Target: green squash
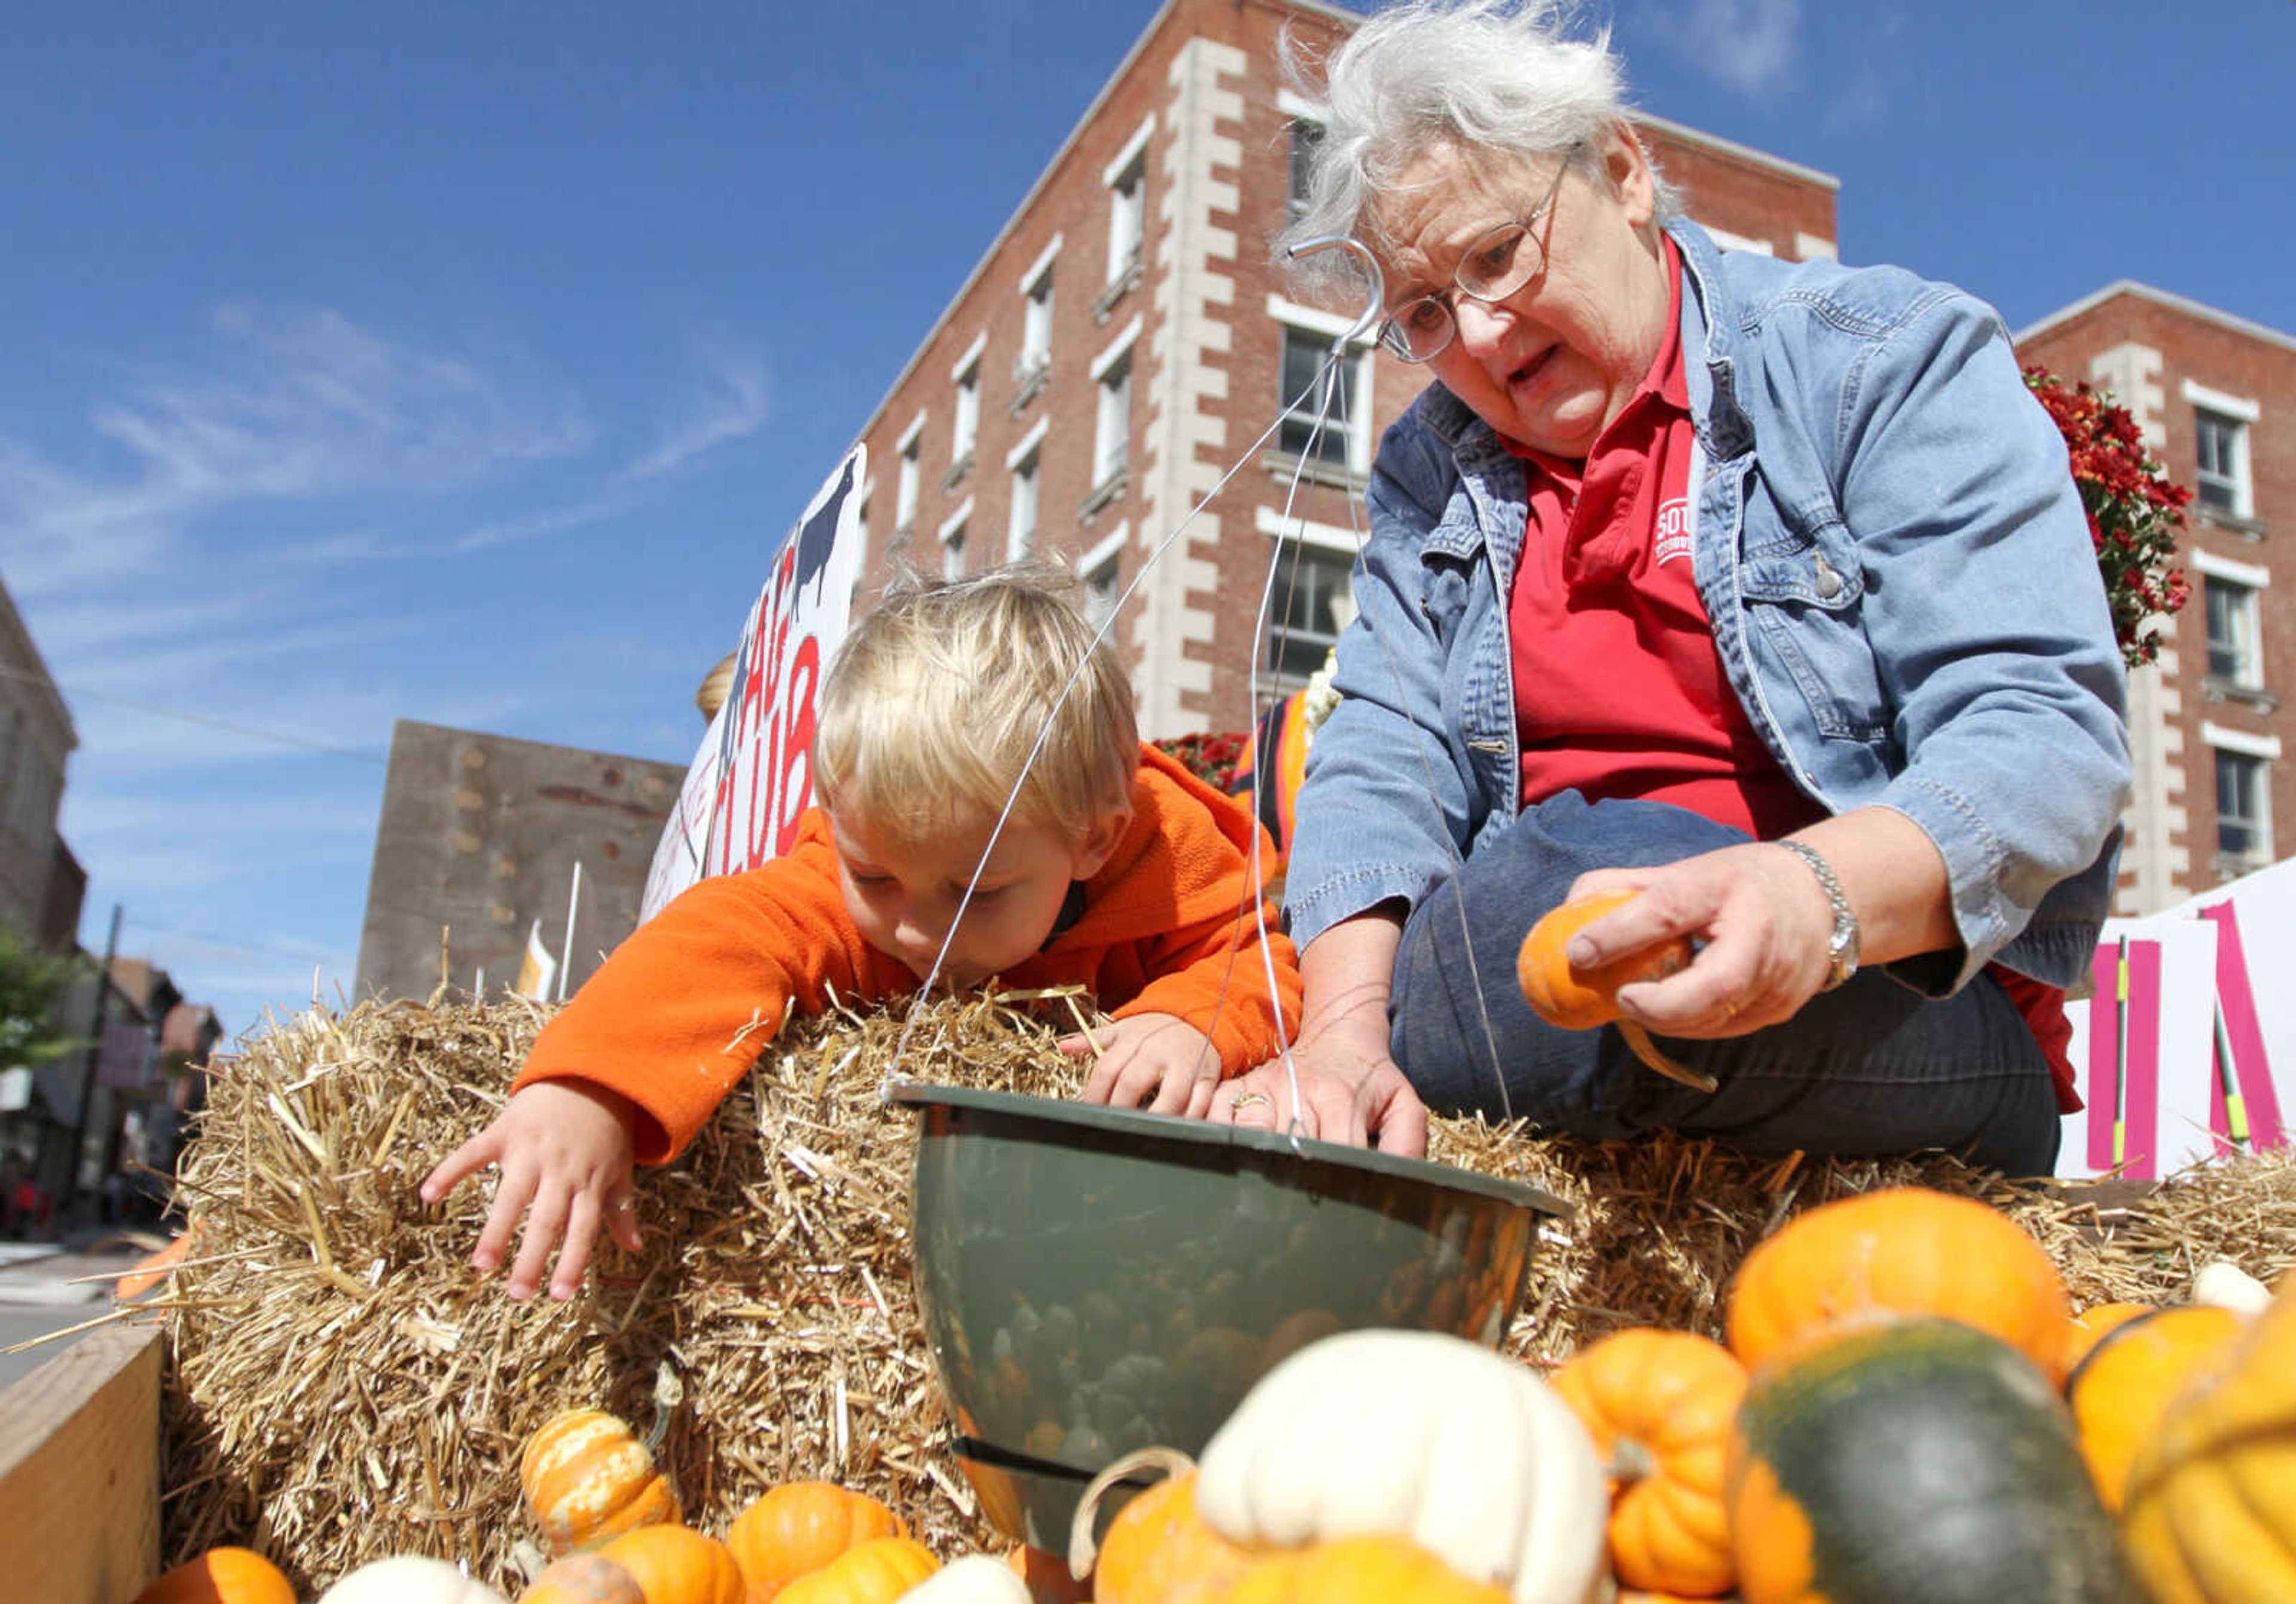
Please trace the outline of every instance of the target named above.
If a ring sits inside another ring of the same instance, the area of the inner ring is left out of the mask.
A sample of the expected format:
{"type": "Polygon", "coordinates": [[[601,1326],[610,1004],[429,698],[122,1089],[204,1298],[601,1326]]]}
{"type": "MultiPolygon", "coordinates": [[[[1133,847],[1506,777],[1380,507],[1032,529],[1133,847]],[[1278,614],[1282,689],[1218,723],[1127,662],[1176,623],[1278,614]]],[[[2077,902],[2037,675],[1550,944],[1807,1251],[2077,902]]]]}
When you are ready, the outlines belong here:
{"type": "Polygon", "coordinates": [[[2070,1414],[2042,1371],[2000,1339],[1954,1321],[1924,1316],[1858,1327],[1783,1355],[1757,1372],[1738,1413],[1725,1492],[1745,1604],[2141,1604],[2143,1598],[2079,1452],[2070,1414]]]}

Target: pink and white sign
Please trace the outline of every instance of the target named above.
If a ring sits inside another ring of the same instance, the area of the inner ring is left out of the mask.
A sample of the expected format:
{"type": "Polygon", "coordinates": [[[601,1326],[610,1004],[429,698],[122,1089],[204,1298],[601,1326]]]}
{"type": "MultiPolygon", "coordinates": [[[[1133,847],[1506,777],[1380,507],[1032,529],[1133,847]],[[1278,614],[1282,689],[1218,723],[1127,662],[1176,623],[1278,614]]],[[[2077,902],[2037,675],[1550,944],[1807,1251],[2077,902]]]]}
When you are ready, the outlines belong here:
{"type": "Polygon", "coordinates": [[[857,446],[822,487],[783,544],[742,633],[730,693],[706,732],[652,859],[640,911],[641,923],[699,880],[743,870],[778,855],[793,843],[798,821],[813,800],[810,755],[816,699],[824,669],[847,628],[861,556],[860,491],[866,471],[865,447],[857,446]]]}

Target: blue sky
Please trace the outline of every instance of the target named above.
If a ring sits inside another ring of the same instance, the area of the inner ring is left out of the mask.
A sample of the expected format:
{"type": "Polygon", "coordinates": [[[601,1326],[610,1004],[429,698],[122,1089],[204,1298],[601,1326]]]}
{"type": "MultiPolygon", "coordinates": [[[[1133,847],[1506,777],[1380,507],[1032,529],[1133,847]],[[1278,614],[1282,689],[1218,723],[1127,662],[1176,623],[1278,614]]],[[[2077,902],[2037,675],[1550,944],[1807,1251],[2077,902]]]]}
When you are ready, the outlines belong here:
{"type": "MultiPolygon", "coordinates": [[[[228,0],[171,8],[18,0],[0,53],[0,568],[78,722],[62,826],[91,875],[83,939],[100,948],[112,903],[126,907],[125,950],[153,957],[237,1032],[351,979],[391,721],[401,716],[685,763],[700,734],[692,689],[735,634],[775,543],[1155,8],[1144,0],[950,0],[945,4],[297,4],[228,0]]],[[[2173,9],[2138,0],[1830,4],[1818,0],[1616,0],[1615,24],[1640,107],[1836,175],[1843,259],[1897,262],[1975,290],[2019,326],[2120,277],[2136,278],[2296,333],[2290,197],[2296,196],[2296,6],[2276,0],[2173,9]]]]}

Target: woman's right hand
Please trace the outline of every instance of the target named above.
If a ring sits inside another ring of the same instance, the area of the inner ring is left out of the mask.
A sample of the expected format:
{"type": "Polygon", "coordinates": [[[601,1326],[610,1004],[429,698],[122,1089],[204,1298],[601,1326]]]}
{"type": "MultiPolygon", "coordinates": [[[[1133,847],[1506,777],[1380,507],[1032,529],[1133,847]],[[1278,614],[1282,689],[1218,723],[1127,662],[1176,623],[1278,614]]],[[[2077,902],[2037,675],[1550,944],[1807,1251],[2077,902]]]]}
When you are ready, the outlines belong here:
{"type": "Polygon", "coordinates": [[[1304,1019],[1290,1055],[1259,1067],[1219,1087],[1208,1118],[1286,1132],[1295,1120],[1305,1136],[1412,1157],[1424,1156],[1428,1110],[1390,1054],[1387,1004],[1402,927],[1400,916],[1376,910],[1341,921],[1321,933],[1300,955],[1304,1019]]]}

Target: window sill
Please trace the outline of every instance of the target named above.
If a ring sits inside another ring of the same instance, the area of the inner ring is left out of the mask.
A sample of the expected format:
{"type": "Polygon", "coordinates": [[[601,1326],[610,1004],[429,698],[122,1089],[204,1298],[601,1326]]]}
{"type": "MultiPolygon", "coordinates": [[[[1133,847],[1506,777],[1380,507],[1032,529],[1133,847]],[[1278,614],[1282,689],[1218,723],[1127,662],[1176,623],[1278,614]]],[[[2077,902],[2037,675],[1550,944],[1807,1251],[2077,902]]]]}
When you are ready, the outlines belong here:
{"type": "Polygon", "coordinates": [[[2266,523],[2262,519],[2239,516],[2226,510],[2204,506],[2196,502],[2192,504],[2192,512],[2202,523],[2226,531],[2250,542],[2259,542],[2269,533],[2266,523]]]}
{"type": "Polygon", "coordinates": [[[2202,687],[2204,700],[2213,702],[2231,702],[2242,704],[2266,714],[2276,712],[2281,707],[2283,699],[2278,692],[2259,686],[2247,686],[2216,675],[2204,676],[2202,687]]]}
{"type": "Polygon", "coordinates": [[[974,463],[974,453],[969,450],[954,462],[939,482],[944,490],[953,489],[967,477],[974,463]]]}
{"type": "Polygon", "coordinates": [[[1124,495],[1128,488],[1128,463],[1117,467],[1087,495],[1079,505],[1078,515],[1080,521],[1089,524],[1096,514],[1124,495]]]}
{"type": "Polygon", "coordinates": [[[2230,855],[2219,852],[2213,855],[2211,865],[2219,884],[2242,878],[2268,866],[2273,860],[2268,853],[2240,855],[2230,855]]]}
{"type": "Polygon", "coordinates": [[[1136,249],[1093,303],[1093,314],[1095,325],[1104,324],[1126,294],[1138,283],[1143,274],[1143,258],[1136,249]]]}
{"type": "Polygon", "coordinates": [[[1008,406],[1008,414],[1017,418],[1025,409],[1046,388],[1049,376],[1049,358],[1040,360],[1033,366],[1015,373],[1016,391],[1008,406]]]}
{"type": "Polygon", "coordinates": [[[1262,455],[1261,464],[1275,479],[1288,481],[1295,477],[1303,481],[1344,490],[1351,494],[1360,493],[1367,487],[1366,479],[1341,465],[1321,458],[1304,458],[1293,453],[1273,451],[1262,455]]]}

